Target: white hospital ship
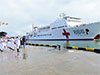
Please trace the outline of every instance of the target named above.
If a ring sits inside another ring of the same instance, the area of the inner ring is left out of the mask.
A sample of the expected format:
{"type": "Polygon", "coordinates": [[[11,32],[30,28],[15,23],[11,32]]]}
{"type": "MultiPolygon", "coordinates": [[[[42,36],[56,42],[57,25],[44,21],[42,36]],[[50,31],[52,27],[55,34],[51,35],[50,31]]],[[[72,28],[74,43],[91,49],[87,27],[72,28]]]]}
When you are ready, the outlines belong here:
{"type": "Polygon", "coordinates": [[[41,28],[35,27],[34,28],[32,33],[28,33],[27,35],[27,39],[31,41],[62,41],[66,40],[64,41],[77,40],[89,40],[100,39],[100,22],[98,22],[87,24],[82,24],[81,22],[81,18],[71,17],[72,16],[67,16],[64,14],[60,15],[60,18],[55,21],[48,26],[42,27],[41,28]]]}

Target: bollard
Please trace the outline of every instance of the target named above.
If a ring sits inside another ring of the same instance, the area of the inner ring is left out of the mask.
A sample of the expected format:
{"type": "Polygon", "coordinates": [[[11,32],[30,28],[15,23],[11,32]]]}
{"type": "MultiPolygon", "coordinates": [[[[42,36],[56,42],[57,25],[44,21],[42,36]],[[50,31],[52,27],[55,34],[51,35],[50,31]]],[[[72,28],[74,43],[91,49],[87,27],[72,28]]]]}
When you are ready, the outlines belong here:
{"type": "Polygon", "coordinates": [[[58,47],[59,52],[61,50],[61,46],[60,45],[57,45],[58,47]]]}

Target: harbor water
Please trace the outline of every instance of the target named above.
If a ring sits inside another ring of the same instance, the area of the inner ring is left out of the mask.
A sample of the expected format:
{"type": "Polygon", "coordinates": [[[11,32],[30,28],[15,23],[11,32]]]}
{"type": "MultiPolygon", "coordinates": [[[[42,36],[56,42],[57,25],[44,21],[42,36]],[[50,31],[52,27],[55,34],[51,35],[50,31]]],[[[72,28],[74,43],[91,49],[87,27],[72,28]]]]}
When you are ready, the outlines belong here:
{"type": "Polygon", "coordinates": [[[95,40],[93,41],[28,41],[28,43],[41,44],[45,44],[56,45],[60,45],[64,48],[66,48],[68,46],[72,46],[86,48],[91,48],[100,49],[100,40],[95,40]]]}

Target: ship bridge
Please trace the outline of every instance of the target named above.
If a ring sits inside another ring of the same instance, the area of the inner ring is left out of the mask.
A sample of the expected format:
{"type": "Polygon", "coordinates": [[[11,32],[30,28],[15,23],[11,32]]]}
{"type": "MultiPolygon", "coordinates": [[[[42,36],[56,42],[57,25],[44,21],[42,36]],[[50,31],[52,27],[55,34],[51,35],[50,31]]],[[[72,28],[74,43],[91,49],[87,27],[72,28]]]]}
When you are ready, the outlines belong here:
{"type": "Polygon", "coordinates": [[[62,20],[62,18],[65,19],[68,27],[74,27],[78,26],[83,25],[81,21],[81,18],[74,17],[65,15],[64,13],[63,13],[59,15],[62,20]]]}
{"type": "Polygon", "coordinates": [[[68,25],[68,27],[76,27],[82,25],[83,25],[81,21],[81,18],[73,17],[69,16],[65,16],[67,17],[63,17],[65,18],[68,25]]]}

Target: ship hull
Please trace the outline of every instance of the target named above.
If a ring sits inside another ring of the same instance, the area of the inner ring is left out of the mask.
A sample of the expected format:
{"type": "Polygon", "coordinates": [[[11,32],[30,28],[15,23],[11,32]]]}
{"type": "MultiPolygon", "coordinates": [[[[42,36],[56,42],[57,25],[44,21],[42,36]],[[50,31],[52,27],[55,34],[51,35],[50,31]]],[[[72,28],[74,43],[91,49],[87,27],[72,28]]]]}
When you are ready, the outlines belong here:
{"type": "Polygon", "coordinates": [[[90,40],[94,40],[96,36],[100,33],[100,22],[96,22],[98,23],[93,23],[85,25],[79,26],[80,27],[76,27],[66,28],[68,27],[65,28],[53,30],[51,29],[47,31],[43,32],[41,32],[37,33],[37,36],[32,36],[30,37],[29,35],[27,39],[31,41],[76,41],[81,40],[79,41],[83,40],[87,40],[85,41],[90,40]],[[42,36],[45,35],[47,36],[42,36]]]}

